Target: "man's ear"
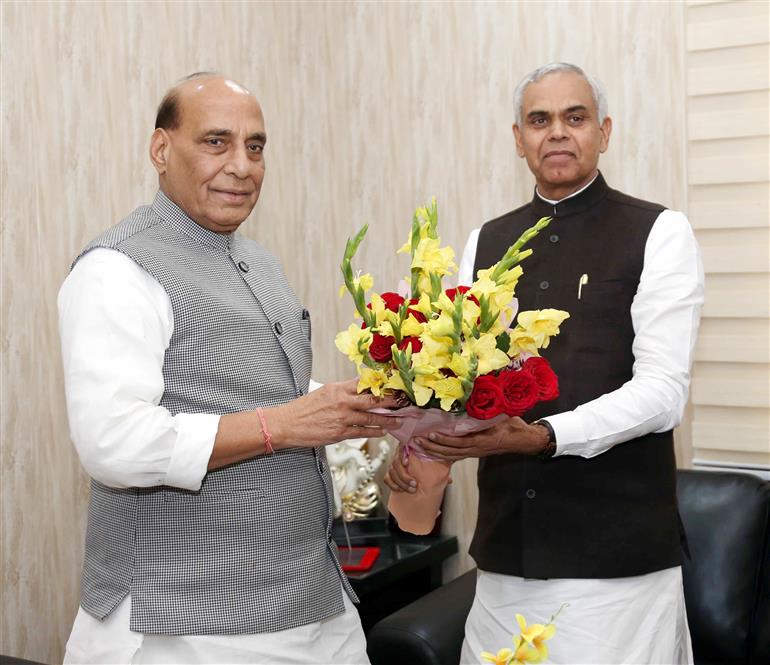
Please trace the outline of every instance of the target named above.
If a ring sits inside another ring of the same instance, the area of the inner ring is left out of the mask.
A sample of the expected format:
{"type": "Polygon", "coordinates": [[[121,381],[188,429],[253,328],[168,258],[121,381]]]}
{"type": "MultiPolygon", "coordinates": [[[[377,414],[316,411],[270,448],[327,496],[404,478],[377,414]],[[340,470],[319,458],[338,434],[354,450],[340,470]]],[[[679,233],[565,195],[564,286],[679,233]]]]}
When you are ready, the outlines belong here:
{"type": "Polygon", "coordinates": [[[522,158],[525,156],[521,140],[521,135],[520,130],[517,124],[513,122],[512,128],[515,139],[517,152],[518,156],[522,158]]]}
{"type": "Polygon", "coordinates": [[[600,130],[602,134],[602,139],[600,145],[600,153],[604,153],[607,149],[612,129],[612,121],[610,117],[606,117],[603,121],[600,126],[600,130]]]}
{"type": "Polygon", "coordinates": [[[166,130],[158,127],[152,134],[150,144],[150,158],[152,163],[159,175],[163,175],[166,171],[170,148],[170,138],[166,130]]]}

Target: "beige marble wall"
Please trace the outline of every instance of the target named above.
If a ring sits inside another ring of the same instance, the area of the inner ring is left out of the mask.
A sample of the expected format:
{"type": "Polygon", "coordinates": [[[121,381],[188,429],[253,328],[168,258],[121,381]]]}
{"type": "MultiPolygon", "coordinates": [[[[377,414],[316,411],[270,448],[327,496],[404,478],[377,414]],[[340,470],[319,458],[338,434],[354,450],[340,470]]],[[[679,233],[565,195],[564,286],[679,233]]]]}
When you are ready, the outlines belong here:
{"type": "MultiPolygon", "coordinates": [[[[326,381],[351,376],[351,367],[332,347],[333,334],[346,324],[352,306],[337,299],[338,264],[345,237],[367,221],[372,229],[357,264],[372,271],[380,288],[393,285],[408,267],[392,254],[406,237],[413,207],[436,194],[440,205],[442,237],[460,252],[470,229],[528,199],[533,182],[513,150],[511,96],[517,78],[540,63],[563,58],[583,65],[607,82],[615,131],[603,169],[615,187],[680,208],[685,205],[683,23],[680,3],[607,2],[555,3],[362,3],[6,2],[1,4],[2,20],[2,588],[1,652],[49,662],[59,661],[76,607],[87,483],[69,443],[58,348],[55,298],[73,255],[91,237],[152,196],[156,185],[147,157],[147,144],[159,96],[173,80],[198,69],[222,70],[254,89],[263,102],[269,136],[268,173],[260,203],[244,230],[283,258],[290,280],[314,314],[315,378],[326,381]]],[[[471,464],[457,471],[445,523],[466,548],[476,501],[471,464]]],[[[449,566],[452,575],[470,564],[461,556],[449,566]]]]}

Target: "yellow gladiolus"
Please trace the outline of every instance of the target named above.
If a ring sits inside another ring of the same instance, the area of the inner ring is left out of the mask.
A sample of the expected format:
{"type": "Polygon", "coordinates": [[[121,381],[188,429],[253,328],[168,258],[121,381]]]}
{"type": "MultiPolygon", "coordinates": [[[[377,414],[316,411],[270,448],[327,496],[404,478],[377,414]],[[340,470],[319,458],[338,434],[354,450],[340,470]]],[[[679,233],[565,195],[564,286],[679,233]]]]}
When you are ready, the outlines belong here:
{"type": "Polygon", "coordinates": [[[439,316],[439,317],[428,321],[425,326],[427,333],[431,336],[437,339],[442,338],[447,338],[448,343],[456,333],[454,323],[451,317],[443,311],[439,316]]]}
{"type": "Polygon", "coordinates": [[[422,334],[424,328],[424,324],[420,323],[414,316],[413,314],[410,314],[401,325],[401,335],[407,337],[407,336],[418,337],[422,334]]]}
{"type": "Polygon", "coordinates": [[[570,316],[566,311],[551,309],[544,309],[542,310],[526,311],[518,313],[517,322],[517,328],[523,329],[529,337],[535,340],[538,348],[547,348],[551,337],[558,334],[560,324],[570,316]]]}
{"type": "Polygon", "coordinates": [[[513,657],[513,651],[509,648],[499,649],[498,654],[494,654],[485,651],[481,653],[482,659],[495,665],[509,665],[513,657]]]}
{"type": "Polygon", "coordinates": [[[441,402],[441,408],[445,411],[451,410],[453,403],[464,396],[464,391],[460,379],[453,377],[442,377],[442,378],[428,382],[426,381],[437,397],[441,402]]]}
{"type": "Polygon", "coordinates": [[[532,355],[539,355],[538,350],[538,342],[530,335],[528,331],[517,328],[513,330],[509,333],[510,341],[510,346],[508,350],[508,355],[513,358],[517,357],[522,353],[528,353],[532,355]]]}
{"type": "Polygon", "coordinates": [[[355,324],[351,324],[348,329],[337,334],[335,338],[335,345],[343,354],[344,352],[353,363],[360,364],[363,360],[363,356],[360,347],[368,350],[372,340],[372,333],[367,329],[363,329],[355,324]]]}
{"type": "Polygon", "coordinates": [[[496,343],[496,339],[494,335],[488,333],[482,335],[477,339],[471,337],[466,339],[462,354],[464,358],[469,359],[474,353],[478,359],[478,374],[483,375],[507,366],[510,362],[508,354],[497,348],[496,343]]]}
{"type": "Polygon", "coordinates": [[[381,370],[376,370],[366,367],[359,367],[359,380],[357,390],[360,393],[368,388],[375,396],[380,396],[388,380],[388,376],[386,372],[381,370]]]}
{"type": "Polygon", "coordinates": [[[468,359],[465,358],[458,354],[453,354],[452,358],[447,367],[458,377],[463,378],[467,378],[470,370],[468,359]]]}
{"type": "Polygon", "coordinates": [[[424,334],[419,338],[422,342],[422,348],[420,352],[413,355],[413,365],[418,362],[435,366],[437,368],[447,367],[451,360],[451,356],[448,352],[448,346],[445,338],[441,339],[437,339],[428,334],[424,334]]]}
{"type": "Polygon", "coordinates": [[[531,647],[533,652],[528,653],[528,662],[535,663],[541,662],[548,656],[548,649],[545,642],[553,637],[556,632],[555,624],[550,623],[546,625],[540,624],[535,624],[528,626],[525,619],[521,614],[517,614],[516,618],[521,631],[521,640],[531,647]]]}
{"type": "MultiPolygon", "coordinates": [[[[373,287],[373,283],[374,281],[372,275],[368,273],[362,275],[358,275],[353,277],[353,285],[361,287],[365,293],[373,287]]],[[[339,297],[341,297],[345,292],[347,288],[344,283],[339,290],[339,297]]]]}
{"type": "Polygon", "coordinates": [[[457,271],[457,267],[453,260],[454,258],[454,250],[450,247],[440,247],[440,240],[426,237],[420,240],[412,259],[412,269],[421,271],[424,273],[433,273],[441,275],[447,275],[457,271]]]}

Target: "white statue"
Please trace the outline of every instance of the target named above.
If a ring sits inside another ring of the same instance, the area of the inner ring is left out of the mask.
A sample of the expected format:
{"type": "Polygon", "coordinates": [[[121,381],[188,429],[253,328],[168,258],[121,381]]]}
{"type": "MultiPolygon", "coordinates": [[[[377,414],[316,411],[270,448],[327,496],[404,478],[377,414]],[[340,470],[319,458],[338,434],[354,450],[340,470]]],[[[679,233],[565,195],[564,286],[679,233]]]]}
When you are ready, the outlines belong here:
{"type": "Polygon", "coordinates": [[[332,472],[335,508],[335,517],[342,516],[345,521],[350,521],[356,518],[368,516],[375,508],[379,500],[379,489],[374,479],[376,472],[387,459],[390,448],[389,443],[382,439],[372,439],[360,438],[346,440],[326,447],[327,458],[332,472]],[[372,460],[367,451],[367,442],[377,446],[377,454],[372,460]]]}

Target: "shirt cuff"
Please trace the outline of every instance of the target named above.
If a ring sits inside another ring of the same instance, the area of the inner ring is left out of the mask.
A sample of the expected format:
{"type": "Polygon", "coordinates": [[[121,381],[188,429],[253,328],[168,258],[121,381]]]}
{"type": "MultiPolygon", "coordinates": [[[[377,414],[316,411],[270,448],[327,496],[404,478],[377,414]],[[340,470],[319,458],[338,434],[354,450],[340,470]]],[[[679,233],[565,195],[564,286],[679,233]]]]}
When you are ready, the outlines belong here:
{"type": "Polygon", "coordinates": [[[174,417],[177,434],[177,438],[174,446],[165,480],[166,485],[193,491],[199,490],[206,474],[209,461],[212,453],[221,415],[205,414],[180,414],[174,417]]]}
{"type": "Polygon", "coordinates": [[[582,455],[586,446],[586,436],[580,416],[575,411],[571,411],[549,416],[540,420],[547,420],[553,429],[556,440],[556,451],[553,456],[568,455],[582,455]]]}

